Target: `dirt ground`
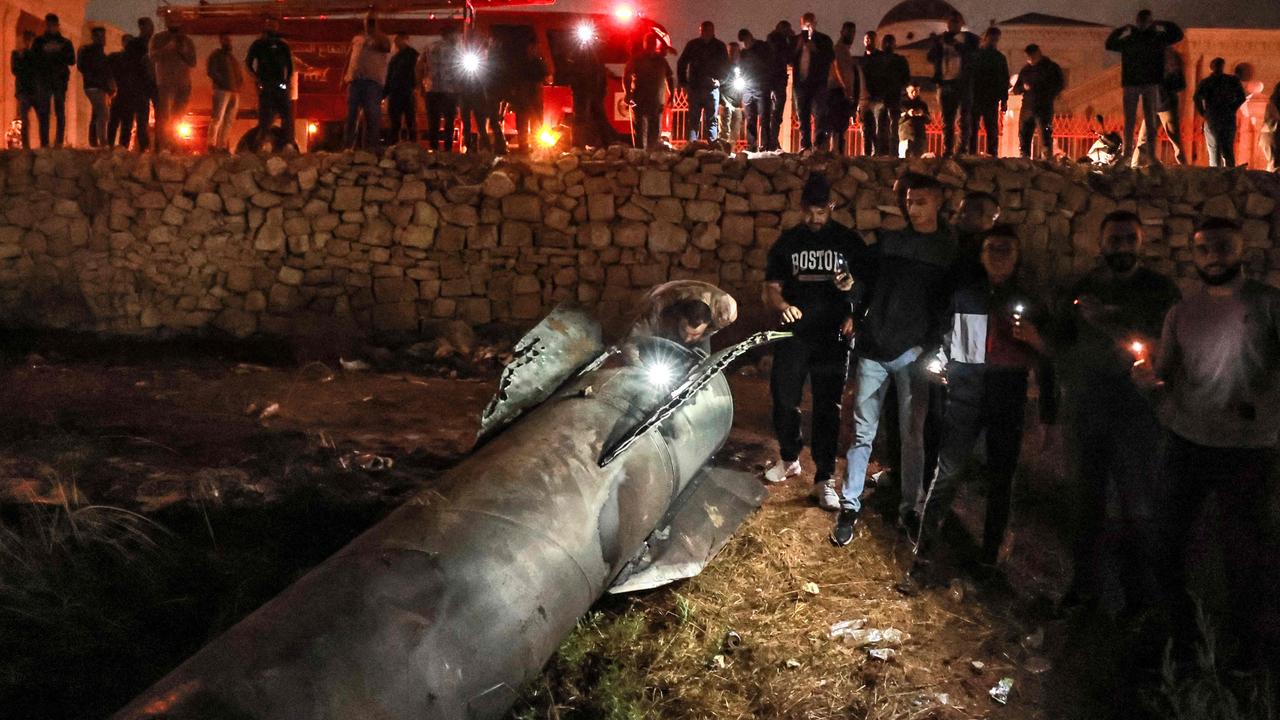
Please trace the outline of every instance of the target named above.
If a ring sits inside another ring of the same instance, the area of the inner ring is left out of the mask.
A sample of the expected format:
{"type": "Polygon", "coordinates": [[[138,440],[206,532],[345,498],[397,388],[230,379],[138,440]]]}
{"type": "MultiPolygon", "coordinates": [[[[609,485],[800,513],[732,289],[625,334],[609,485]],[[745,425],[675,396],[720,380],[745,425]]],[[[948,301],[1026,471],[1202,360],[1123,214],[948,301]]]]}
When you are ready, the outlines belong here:
{"type": "MultiPolygon", "coordinates": [[[[345,371],[336,363],[246,362],[232,354],[151,351],[145,348],[62,352],[27,346],[0,358],[0,548],[12,556],[23,537],[52,535],[60,512],[70,517],[65,561],[87,542],[75,529],[76,508],[107,506],[134,513],[148,540],[129,545],[131,534],[111,544],[112,555],[88,579],[58,577],[38,562],[0,578],[0,681],[6,718],[104,717],[213,636],[283,588],[467,452],[497,375],[454,380],[412,368],[396,372],[345,371]]],[[[1045,612],[1046,599],[1061,587],[1067,568],[1054,524],[1053,484],[1022,483],[1005,564],[1007,582],[977,582],[960,568],[950,583],[911,599],[893,590],[909,561],[910,545],[886,520],[869,510],[851,547],[835,548],[825,539],[833,517],[810,503],[803,477],[770,489],[768,499],[703,575],[667,588],[600,602],[517,706],[513,717],[830,718],[1021,718],[1100,717],[1111,703],[1106,628],[1095,628],[1083,651],[1070,645],[1081,636],[1045,612]],[[849,620],[910,635],[904,642],[875,645],[893,652],[887,660],[829,636],[832,625],[849,620]],[[1004,677],[1014,682],[1006,705],[988,693],[1004,677]]],[[[735,430],[717,461],[756,471],[772,459],[767,382],[749,367],[731,376],[736,402],[735,430]]],[[[963,518],[972,526],[981,493],[965,492],[963,518]]],[[[884,506],[887,489],[874,489],[868,507],[884,506]]],[[[1032,432],[1032,467],[1044,440],[1032,432]]],[[[58,553],[51,541],[39,552],[58,553]]]]}

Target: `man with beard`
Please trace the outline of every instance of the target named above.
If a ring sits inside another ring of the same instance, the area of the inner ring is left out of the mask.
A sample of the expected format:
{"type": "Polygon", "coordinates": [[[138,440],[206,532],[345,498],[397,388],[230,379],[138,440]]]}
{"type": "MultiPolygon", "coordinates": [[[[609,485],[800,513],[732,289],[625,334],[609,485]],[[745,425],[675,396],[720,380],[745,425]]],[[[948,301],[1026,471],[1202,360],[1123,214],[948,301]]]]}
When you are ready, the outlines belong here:
{"type": "Polygon", "coordinates": [[[811,174],[801,194],[805,221],[785,231],[768,253],[764,291],[764,304],[780,316],[784,327],[796,335],[775,345],[771,381],[774,431],[779,444],[780,460],[764,474],[767,482],[780,482],[802,473],[798,457],[803,446],[800,406],[806,379],[810,382],[813,405],[810,439],[811,453],[816,467],[812,494],[822,509],[837,510],[840,503],[834,479],[842,396],[848,369],[856,293],[869,274],[868,251],[859,234],[831,220],[832,207],[830,185],[821,174],[811,174]]]}
{"type": "Polygon", "coordinates": [[[1131,604],[1150,602],[1150,569],[1154,538],[1153,484],[1160,433],[1154,412],[1129,377],[1134,341],[1148,347],[1158,335],[1165,314],[1180,296],[1172,280],[1139,264],[1144,232],[1137,214],[1119,209],[1102,220],[1100,245],[1104,264],[1078,281],[1062,303],[1054,341],[1064,394],[1067,436],[1074,460],[1073,467],[1080,494],[1074,552],[1074,577],[1063,600],[1064,607],[1085,604],[1097,599],[1102,583],[1095,570],[1105,565],[1099,558],[1106,522],[1109,484],[1118,498],[1121,528],[1131,541],[1115,546],[1124,567],[1122,580],[1131,604]]]}
{"type": "Polygon", "coordinates": [[[825,116],[825,127],[818,142],[820,147],[824,144],[821,137],[830,136],[832,151],[842,156],[845,152],[847,132],[864,87],[860,65],[853,55],[853,47],[856,25],[852,22],[845,22],[842,26],[838,42],[834,45],[834,60],[831,67],[825,116]]]}
{"type": "Polygon", "coordinates": [[[1196,609],[1188,592],[1186,554],[1205,501],[1211,493],[1217,496],[1221,530],[1218,545],[1223,548],[1230,607],[1226,635],[1242,642],[1243,665],[1275,665],[1280,647],[1274,613],[1278,548],[1271,485],[1280,435],[1280,290],[1243,276],[1244,238],[1239,226],[1230,220],[1211,218],[1204,221],[1193,237],[1192,258],[1202,284],[1168,312],[1158,348],[1149,358],[1140,352],[1132,370],[1134,381],[1157,395],[1166,445],[1160,481],[1166,493],[1160,574],[1164,591],[1173,604],[1172,622],[1184,642],[1196,632],[1196,609]]]}

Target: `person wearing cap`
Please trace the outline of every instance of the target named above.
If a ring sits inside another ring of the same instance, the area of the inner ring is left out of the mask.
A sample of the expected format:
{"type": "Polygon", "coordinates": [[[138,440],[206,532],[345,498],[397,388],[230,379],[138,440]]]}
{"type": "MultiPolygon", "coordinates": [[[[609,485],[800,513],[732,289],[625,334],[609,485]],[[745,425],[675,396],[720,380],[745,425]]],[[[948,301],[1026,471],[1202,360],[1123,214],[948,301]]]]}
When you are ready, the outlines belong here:
{"type": "Polygon", "coordinates": [[[913,173],[904,179],[906,214],[910,223],[904,230],[879,230],[876,246],[877,271],[866,296],[866,312],[859,325],[856,398],[854,412],[854,441],[849,450],[846,479],[842,487],[840,511],[830,539],[840,547],[852,541],[861,506],[860,497],[890,382],[896,387],[900,427],[900,478],[899,526],[909,533],[915,533],[923,505],[924,425],[928,407],[927,383],[918,362],[939,346],[947,319],[956,249],[955,233],[943,218],[944,191],[938,179],[913,173]]]}
{"type": "Polygon", "coordinates": [[[843,389],[847,378],[856,302],[871,271],[870,252],[858,233],[833,221],[831,188],[823,174],[811,174],[800,194],[805,220],[783,232],[768,253],[763,298],[766,307],[779,315],[784,329],[793,331],[794,336],[775,344],[771,380],[773,426],[779,445],[780,461],[765,472],[765,480],[777,483],[802,472],[798,457],[803,446],[800,406],[806,378],[810,385],[813,409],[809,442],[815,467],[813,495],[822,509],[835,510],[840,506],[834,476],[843,389]]]}

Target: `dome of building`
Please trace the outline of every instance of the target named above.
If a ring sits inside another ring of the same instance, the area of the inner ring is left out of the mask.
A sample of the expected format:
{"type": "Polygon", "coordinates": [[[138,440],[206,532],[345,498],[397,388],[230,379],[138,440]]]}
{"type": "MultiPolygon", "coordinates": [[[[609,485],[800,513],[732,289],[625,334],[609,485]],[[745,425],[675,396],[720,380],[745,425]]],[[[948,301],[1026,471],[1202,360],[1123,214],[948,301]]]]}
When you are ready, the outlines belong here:
{"type": "Polygon", "coordinates": [[[927,38],[930,34],[945,32],[948,18],[958,10],[945,0],[903,0],[888,11],[876,29],[881,36],[891,34],[895,35],[900,46],[927,38]]]}

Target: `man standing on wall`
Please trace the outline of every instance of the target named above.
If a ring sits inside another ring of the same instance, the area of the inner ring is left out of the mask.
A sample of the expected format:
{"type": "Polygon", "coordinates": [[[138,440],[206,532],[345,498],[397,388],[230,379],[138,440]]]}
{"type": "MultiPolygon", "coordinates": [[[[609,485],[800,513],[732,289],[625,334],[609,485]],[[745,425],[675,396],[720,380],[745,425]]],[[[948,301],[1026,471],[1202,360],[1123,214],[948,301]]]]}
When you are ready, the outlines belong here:
{"type": "Polygon", "coordinates": [[[1141,265],[1144,230],[1137,214],[1123,209],[1106,215],[1100,227],[1101,266],[1077,281],[1061,303],[1053,339],[1066,412],[1066,430],[1079,497],[1075,521],[1074,576],[1062,604],[1069,606],[1089,604],[1097,599],[1104,585],[1097,569],[1108,565],[1100,556],[1106,524],[1109,486],[1114,488],[1123,533],[1132,540],[1114,548],[1123,569],[1120,579],[1129,603],[1135,608],[1154,599],[1149,575],[1156,533],[1154,528],[1155,474],[1160,433],[1154,412],[1129,376],[1134,341],[1146,349],[1157,339],[1165,314],[1180,298],[1173,280],[1141,265]]]}
{"type": "Polygon", "coordinates": [[[434,151],[452,152],[453,147],[453,133],[458,110],[460,88],[458,74],[460,69],[459,46],[459,30],[450,24],[443,31],[441,40],[421,55],[418,73],[425,91],[428,148],[434,151]]]}
{"type": "Polygon", "coordinates": [[[293,111],[290,89],[292,84],[293,64],[290,47],[279,34],[279,24],[276,18],[270,17],[265,21],[264,32],[249,48],[246,63],[250,72],[256,78],[259,91],[258,100],[258,123],[254,138],[255,149],[272,134],[271,128],[276,117],[281,120],[283,140],[281,144],[294,144],[293,111]]]}
{"type": "Polygon", "coordinates": [[[400,32],[395,35],[394,41],[395,53],[388,62],[384,92],[387,102],[390,119],[390,142],[395,143],[399,142],[403,131],[410,142],[417,142],[416,119],[416,104],[415,91],[418,85],[417,68],[419,52],[409,44],[408,33],[400,32]]]}
{"type": "MultiPolygon", "coordinates": [[[[1137,13],[1136,23],[1116,28],[1106,40],[1105,49],[1121,54],[1124,118],[1123,159],[1131,159],[1135,151],[1133,143],[1137,122],[1137,108],[1140,100],[1143,107],[1143,120],[1148,127],[1155,128],[1161,86],[1165,73],[1165,49],[1183,40],[1183,32],[1180,27],[1170,21],[1156,21],[1148,8],[1137,13]]],[[[1147,146],[1155,139],[1153,134],[1148,136],[1147,146]]],[[[1151,148],[1147,147],[1146,152],[1150,153],[1151,148]]]]}
{"type": "Polygon", "coordinates": [[[978,142],[979,122],[985,127],[986,137],[985,152],[992,157],[998,157],[1000,134],[1000,119],[1005,111],[1010,87],[1010,71],[1006,57],[998,46],[1001,35],[1000,29],[994,26],[987,29],[982,37],[981,46],[973,56],[972,67],[973,101],[973,120],[969,128],[969,135],[966,145],[975,154],[979,151],[978,142]]]}
{"type": "Polygon", "coordinates": [[[375,152],[380,145],[381,125],[381,104],[391,49],[391,40],[377,28],[377,21],[374,13],[369,13],[364,20],[364,32],[352,39],[350,53],[343,81],[347,86],[347,111],[344,132],[344,146],[348,148],[362,147],[375,152]],[[362,138],[357,138],[357,128],[362,115],[364,123],[364,133],[362,138]]]}
{"type": "Polygon", "coordinates": [[[818,142],[820,147],[825,146],[825,140],[829,135],[832,151],[842,156],[845,152],[848,129],[864,90],[861,68],[852,51],[857,27],[853,22],[845,22],[842,26],[839,40],[834,47],[834,62],[832,63],[826,102],[826,121],[818,142]]]}
{"type": "Polygon", "coordinates": [[[762,149],[766,151],[776,151],[780,149],[780,135],[784,128],[790,133],[789,118],[785,117],[788,97],[789,67],[795,55],[797,38],[789,22],[782,19],[768,36],[766,41],[771,49],[773,57],[768,75],[768,90],[771,113],[767,132],[762,129],[763,138],[762,149]]]}
{"type": "Polygon", "coordinates": [[[747,147],[748,151],[755,152],[761,149],[770,149],[770,126],[773,109],[769,77],[773,71],[775,60],[772,47],[769,43],[756,40],[748,29],[744,28],[739,31],[738,37],[742,48],[739,63],[740,75],[744,85],[743,97],[747,147]]]}
{"type": "Polygon", "coordinates": [[[45,16],[45,32],[35,39],[31,47],[30,56],[34,67],[35,87],[35,109],[41,146],[50,148],[50,136],[49,127],[51,110],[55,118],[56,123],[53,146],[59,147],[63,145],[65,133],[65,99],[70,77],[70,67],[76,64],[75,49],[70,41],[61,35],[58,15],[51,13],[45,16]]]}
{"type": "Polygon", "coordinates": [[[106,32],[104,27],[92,27],[91,32],[91,43],[83,46],[79,49],[76,65],[81,75],[85,94],[91,105],[91,114],[89,124],[89,147],[105,147],[109,145],[107,133],[108,127],[108,104],[115,87],[107,61],[106,46],[106,32]]]}
{"type": "MultiPolygon", "coordinates": [[[[626,100],[631,108],[633,133],[639,146],[646,150],[656,150],[660,145],[661,117],[663,109],[674,88],[674,76],[663,52],[663,42],[655,32],[646,34],[641,50],[631,58],[624,71],[623,86],[626,100]]],[[[748,138],[755,138],[753,128],[748,126],[748,138]]]]}
{"type": "Polygon", "coordinates": [[[210,79],[213,91],[211,120],[207,140],[209,151],[229,151],[231,129],[237,116],[241,91],[244,83],[244,74],[240,62],[232,52],[231,35],[224,33],[219,36],[219,48],[210,53],[206,62],[206,74],[210,79]]]}
{"type": "Polygon", "coordinates": [[[15,97],[18,107],[18,118],[21,128],[21,143],[23,149],[30,149],[30,116],[35,104],[38,87],[36,64],[31,54],[31,48],[36,35],[30,31],[24,31],[21,36],[21,47],[11,51],[10,69],[15,81],[15,97]]]}
{"type": "Polygon", "coordinates": [[[936,36],[926,58],[935,66],[933,79],[938,86],[938,93],[942,116],[944,157],[955,154],[957,130],[955,126],[959,119],[960,153],[968,153],[971,149],[965,146],[972,121],[972,92],[970,63],[979,46],[977,35],[963,30],[963,17],[955,11],[948,19],[946,32],[936,36]]]}
{"type": "Polygon", "coordinates": [[[715,36],[715,27],[711,21],[703,21],[700,26],[700,35],[687,43],[677,62],[677,79],[686,92],[688,100],[687,129],[688,142],[713,142],[719,137],[719,126],[718,111],[720,99],[720,82],[729,72],[730,64],[727,46],[715,36]]]}
{"type": "Polygon", "coordinates": [[[803,444],[800,407],[806,378],[810,383],[813,409],[810,438],[811,451],[816,468],[812,493],[821,508],[834,511],[840,507],[834,476],[842,397],[848,369],[856,295],[870,273],[869,253],[859,234],[833,221],[830,185],[818,172],[811,174],[802,191],[803,222],[783,232],[768,254],[764,292],[765,306],[779,314],[785,329],[793,330],[795,336],[775,344],[771,381],[774,431],[779,444],[780,460],[764,474],[767,482],[779,482],[802,473],[799,457],[803,444]]]}
{"type": "Polygon", "coordinates": [[[863,38],[864,47],[862,55],[858,59],[863,81],[863,97],[858,106],[858,121],[861,127],[863,143],[863,153],[868,156],[885,154],[888,137],[887,128],[879,121],[885,110],[884,95],[884,64],[879,61],[881,52],[876,46],[878,34],[874,31],[867,31],[863,38]]]}
{"type": "Polygon", "coordinates": [[[1023,67],[1014,83],[1013,92],[1023,96],[1020,118],[1019,137],[1021,158],[1031,158],[1033,139],[1038,129],[1041,139],[1041,155],[1045,160],[1054,158],[1053,131],[1055,100],[1064,88],[1064,77],[1060,66],[1043,55],[1038,45],[1032,44],[1026,47],[1027,64],[1023,67]]]}
{"type": "MultiPolygon", "coordinates": [[[[1185,154],[1180,134],[1180,118],[1181,94],[1187,88],[1181,56],[1171,45],[1165,49],[1166,62],[1164,79],[1161,85],[1157,110],[1157,115],[1173,149],[1175,161],[1178,165],[1186,165],[1185,154]]],[[[1148,127],[1144,122],[1139,132],[1138,144],[1139,150],[1134,156],[1133,166],[1158,162],[1158,135],[1154,138],[1147,135],[1151,132],[1158,132],[1158,129],[1148,127]]]]}
{"type": "Polygon", "coordinates": [[[166,16],[166,30],[155,35],[150,44],[150,55],[155,67],[156,89],[156,131],[155,146],[158,151],[163,149],[172,141],[177,139],[177,126],[184,114],[191,95],[191,69],[195,67],[197,62],[194,43],[171,16],[166,16]]]}
{"type": "Polygon", "coordinates": [[[858,330],[860,356],[856,367],[857,387],[854,415],[854,441],[848,452],[847,474],[842,490],[841,509],[830,539],[837,545],[847,545],[853,537],[872,448],[879,426],[881,412],[891,379],[897,391],[901,448],[899,527],[915,535],[925,497],[923,492],[924,428],[928,398],[925,380],[916,360],[940,346],[950,292],[955,253],[955,235],[942,218],[944,195],[942,185],[933,177],[914,175],[905,178],[905,202],[909,225],[905,230],[879,230],[879,242],[874,246],[879,267],[871,283],[866,314],[858,330]]]}
{"type": "Polygon", "coordinates": [[[811,12],[802,15],[801,30],[792,60],[794,97],[800,129],[800,150],[810,150],[813,146],[814,126],[819,134],[826,125],[826,105],[823,101],[826,94],[832,65],[835,58],[834,46],[830,37],[817,31],[815,15],[811,12]]]}
{"type": "Polygon", "coordinates": [[[1195,109],[1204,119],[1204,133],[1210,167],[1235,167],[1236,116],[1240,107],[1246,100],[1246,94],[1238,76],[1224,73],[1225,60],[1219,56],[1210,62],[1211,74],[1199,82],[1194,94],[1195,109]]]}

